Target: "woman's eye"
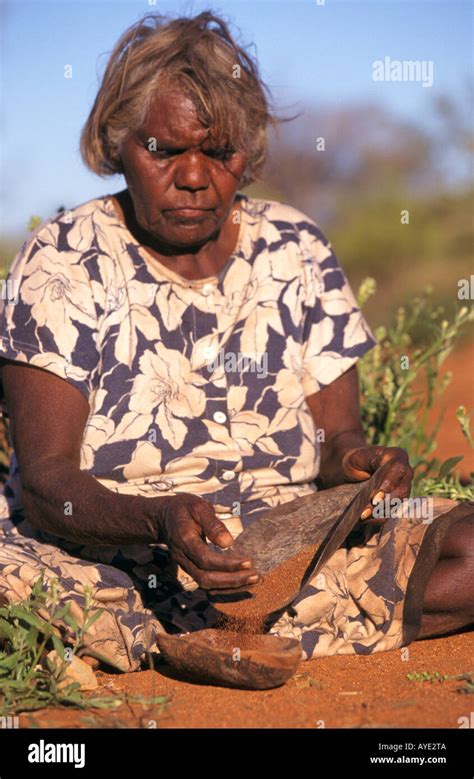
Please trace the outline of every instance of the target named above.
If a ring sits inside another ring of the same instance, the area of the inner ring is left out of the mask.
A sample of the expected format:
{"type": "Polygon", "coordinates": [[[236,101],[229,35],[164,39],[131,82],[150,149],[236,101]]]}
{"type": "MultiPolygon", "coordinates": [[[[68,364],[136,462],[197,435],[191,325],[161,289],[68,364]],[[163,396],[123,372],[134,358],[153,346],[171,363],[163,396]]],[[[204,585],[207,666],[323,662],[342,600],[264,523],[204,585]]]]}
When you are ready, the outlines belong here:
{"type": "MultiPolygon", "coordinates": [[[[142,144],[142,147],[156,158],[163,159],[172,157],[182,152],[182,150],[169,149],[156,147],[151,143],[147,141],[142,144]]],[[[235,154],[235,150],[230,148],[222,148],[220,149],[210,149],[204,152],[207,156],[217,160],[226,161],[235,154]]]]}
{"type": "Polygon", "coordinates": [[[148,143],[144,143],[142,147],[155,157],[166,158],[174,155],[176,152],[172,150],[168,150],[164,149],[156,148],[148,143]]]}
{"type": "Polygon", "coordinates": [[[236,152],[232,149],[228,148],[221,149],[216,149],[207,151],[206,154],[211,157],[215,159],[222,160],[226,160],[230,158],[236,152]]]}

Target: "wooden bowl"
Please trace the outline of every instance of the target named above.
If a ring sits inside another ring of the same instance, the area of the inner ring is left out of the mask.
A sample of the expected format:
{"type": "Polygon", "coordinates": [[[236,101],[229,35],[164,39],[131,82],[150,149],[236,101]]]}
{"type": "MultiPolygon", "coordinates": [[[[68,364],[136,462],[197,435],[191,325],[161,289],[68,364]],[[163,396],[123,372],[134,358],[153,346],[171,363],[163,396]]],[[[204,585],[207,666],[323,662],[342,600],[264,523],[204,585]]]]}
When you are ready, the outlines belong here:
{"type": "Polygon", "coordinates": [[[292,676],[297,669],[302,657],[300,642],[296,639],[270,635],[238,633],[226,630],[206,629],[192,633],[179,635],[157,634],[156,639],[161,653],[168,664],[181,674],[201,683],[248,689],[269,689],[281,686],[292,676]]]}

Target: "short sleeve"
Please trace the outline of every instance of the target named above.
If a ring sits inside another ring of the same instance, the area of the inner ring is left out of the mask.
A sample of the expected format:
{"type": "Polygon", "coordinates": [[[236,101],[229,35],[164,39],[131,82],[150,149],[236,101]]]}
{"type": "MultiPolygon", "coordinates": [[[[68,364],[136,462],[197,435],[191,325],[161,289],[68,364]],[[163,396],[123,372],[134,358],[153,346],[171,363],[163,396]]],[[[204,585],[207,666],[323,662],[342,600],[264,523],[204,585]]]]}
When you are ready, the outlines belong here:
{"type": "Polygon", "coordinates": [[[300,232],[303,244],[306,296],[304,307],[302,374],[302,381],[305,397],[315,393],[331,383],[346,371],[377,343],[375,338],[360,309],[342,268],[329,242],[316,224],[308,220],[300,232]]]}
{"type": "Polygon", "coordinates": [[[72,384],[88,399],[93,388],[100,357],[97,345],[97,314],[86,264],[87,255],[70,248],[67,242],[67,226],[58,221],[52,221],[39,227],[33,235],[27,239],[16,256],[6,278],[2,283],[2,298],[0,302],[0,357],[18,361],[50,371],[72,384]]]}

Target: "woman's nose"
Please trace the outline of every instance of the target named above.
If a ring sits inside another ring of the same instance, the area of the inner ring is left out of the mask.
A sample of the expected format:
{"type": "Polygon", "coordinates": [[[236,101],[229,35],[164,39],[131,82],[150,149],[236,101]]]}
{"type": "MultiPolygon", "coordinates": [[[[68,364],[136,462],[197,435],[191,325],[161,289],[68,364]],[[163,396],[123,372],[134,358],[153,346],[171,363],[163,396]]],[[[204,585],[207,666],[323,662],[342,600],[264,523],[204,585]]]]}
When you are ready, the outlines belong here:
{"type": "Polygon", "coordinates": [[[175,186],[178,188],[184,188],[196,190],[206,188],[209,184],[209,180],[208,159],[200,152],[193,152],[189,151],[181,155],[177,163],[175,173],[175,186]]]}

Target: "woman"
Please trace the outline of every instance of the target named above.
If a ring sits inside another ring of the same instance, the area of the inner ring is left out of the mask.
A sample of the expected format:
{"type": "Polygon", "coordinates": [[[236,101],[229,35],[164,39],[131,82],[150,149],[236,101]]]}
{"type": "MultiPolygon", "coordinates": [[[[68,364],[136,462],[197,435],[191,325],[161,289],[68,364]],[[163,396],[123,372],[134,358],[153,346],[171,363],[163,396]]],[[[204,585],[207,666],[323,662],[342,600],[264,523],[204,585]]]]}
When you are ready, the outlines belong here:
{"type": "MultiPolygon", "coordinates": [[[[19,288],[19,302],[6,301],[1,314],[2,379],[15,452],[3,499],[0,553],[0,591],[6,601],[25,597],[43,567],[47,580],[55,576],[77,619],[81,619],[86,589],[91,588],[93,606],[105,609],[85,637],[86,654],[125,671],[139,668],[159,631],[191,631],[212,624],[213,614],[205,590],[236,587],[259,580],[251,560],[220,555],[204,538],[225,549],[265,509],[316,491],[315,478],[324,487],[367,479],[382,463],[392,463],[379,496],[408,497],[413,472],[403,449],[368,446],[360,422],[356,362],[375,342],[328,241],[310,217],[283,203],[251,198],[239,191],[258,177],[265,159],[267,127],[274,123],[256,65],[234,41],[223,21],[209,13],[167,22],[159,16],[146,17],[125,33],[114,49],[80,143],[85,164],[100,176],[123,172],[127,186],[123,191],[88,201],[47,221],[24,243],[8,275],[19,288]]],[[[435,500],[433,523],[400,515],[374,521],[368,505],[361,520],[369,523],[357,544],[344,544],[325,565],[323,580],[311,581],[270,632],[300,637],[305,658],[335,654],[385,652],[422,636],[449,632],[473,622],[473,516],[452,501],[435,500]],[[408,586],[416,593],[406,609],[408,586]],[[423,567],[414,569],[423,549],[423,567]]]]}

